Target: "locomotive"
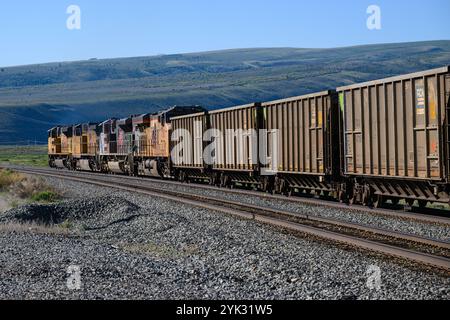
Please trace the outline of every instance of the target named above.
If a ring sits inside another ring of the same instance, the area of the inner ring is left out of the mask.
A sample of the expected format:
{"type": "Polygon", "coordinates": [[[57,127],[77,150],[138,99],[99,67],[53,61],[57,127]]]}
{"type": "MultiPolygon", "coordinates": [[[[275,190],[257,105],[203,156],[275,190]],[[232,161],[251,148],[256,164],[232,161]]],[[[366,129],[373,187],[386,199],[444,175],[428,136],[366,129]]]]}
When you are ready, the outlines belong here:
{"type": "Polygon", "coordinates": [[[48,131],[48,145],[49,163],[50,167],[165,178],[183,181],[201,181],[224,187],[244,186],[264,191],[289,195],[293,192],[335,198],[341,201],[379,207],[388,201],[395,204],[403,199],[410,206],[416,201],[421,208],[429,202],[450,203],[450,131],[448,113],[450,109],[450,66],[421,72],[341,87],[331,90],[278,100],[209,111],[199,106],[174,107],[158,113],[133,116],[123,119],[109,119],[100,124],[91,123],[68,126],[58,126],[48,131]]]}

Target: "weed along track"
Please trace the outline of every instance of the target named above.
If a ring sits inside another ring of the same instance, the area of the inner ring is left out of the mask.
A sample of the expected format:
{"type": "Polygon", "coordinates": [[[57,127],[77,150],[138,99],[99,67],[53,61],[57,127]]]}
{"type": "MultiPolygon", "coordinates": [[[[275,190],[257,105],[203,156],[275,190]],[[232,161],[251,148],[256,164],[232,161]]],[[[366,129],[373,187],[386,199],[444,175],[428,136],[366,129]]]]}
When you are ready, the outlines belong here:
{"type": "Polygon", "coordinates": [[[0,168],[0,213],[10,208],[14,208],[27,203],[46,203],[58,200],[60,196],[52,187],[44,183],[39,177],[28,175],[23,175],[17,172],[7,169],[4,170],[0,168]]]}

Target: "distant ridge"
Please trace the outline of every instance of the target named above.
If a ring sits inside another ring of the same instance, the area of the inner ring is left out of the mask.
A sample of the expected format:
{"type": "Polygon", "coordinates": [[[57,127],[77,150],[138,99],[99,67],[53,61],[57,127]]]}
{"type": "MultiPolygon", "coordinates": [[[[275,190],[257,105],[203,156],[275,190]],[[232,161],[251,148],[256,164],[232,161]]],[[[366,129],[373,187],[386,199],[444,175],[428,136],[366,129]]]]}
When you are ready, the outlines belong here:
{"type": "Polygon", "coordinates": [[[450,65],[450,40],[383,44],[327,49],[276,48],[234,49],[207,52],[110,59],[92,59],[84,61],[51,63],[12,67],[0,67],[0,144],[7,144],[29,139],[45,140],[45,132],[49,125],[90,121],[99,121],[110,116],[120,117],[141,112],[149,112],[169,106],[193,104],[202,105],[211,109],[258,101],[265,101],[319,91],[344,85],[450,65]]]}

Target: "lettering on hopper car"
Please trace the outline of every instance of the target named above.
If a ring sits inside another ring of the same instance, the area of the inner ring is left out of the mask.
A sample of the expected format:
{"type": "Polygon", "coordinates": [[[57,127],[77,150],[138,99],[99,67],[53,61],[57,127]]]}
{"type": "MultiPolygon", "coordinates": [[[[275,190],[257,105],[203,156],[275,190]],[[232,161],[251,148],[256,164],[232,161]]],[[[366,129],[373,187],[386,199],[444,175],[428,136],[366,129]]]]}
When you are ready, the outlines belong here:
{"type": "Polygon", "coordinates": [[[171,154],[172,162],[177,165],[190,164],[200,165],[204,163],[208,165],[225,165],[229,164],[238,165],[256,165],[260,164],[264,166],[261,170],[262,175],[274,175],[277,171],[278,165],[279,129],[270,130],[262,129],[258,131],[254,129],[242,130],[244,129],[227,129],[224,133],[217,129],[210,129],[205,131],[204,134],[199,136],[194,129],[194,138],[187,129],[178,129],[173,131],[172,136],[172,141],[176,143],[172,150],[171,154]]]}

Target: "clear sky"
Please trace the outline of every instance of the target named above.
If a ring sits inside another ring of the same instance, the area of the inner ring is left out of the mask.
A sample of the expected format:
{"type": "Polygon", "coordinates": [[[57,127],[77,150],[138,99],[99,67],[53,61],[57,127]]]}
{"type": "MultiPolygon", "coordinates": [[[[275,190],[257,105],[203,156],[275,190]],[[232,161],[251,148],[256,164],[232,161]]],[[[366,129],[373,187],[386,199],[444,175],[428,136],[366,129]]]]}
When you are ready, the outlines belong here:
{"type": "Polygon", "coordinates": [[[450,0],[262,0],[69,0],[0,0],[0,66],[6,66],[57,61],[139,56],[203,51],[234,48],[265,47],[286,47],[319,48],[378,43],[450,39],[450,0]],[[66,21],[69,16],[66,12],[67,7],[73,4],[81,8],[81,30],[67,30],[66,21]],[[381,10],[381,30],[368,30],[366,23],[369,16],[366,12],[369,5],[378,5],[381,10]]]}

